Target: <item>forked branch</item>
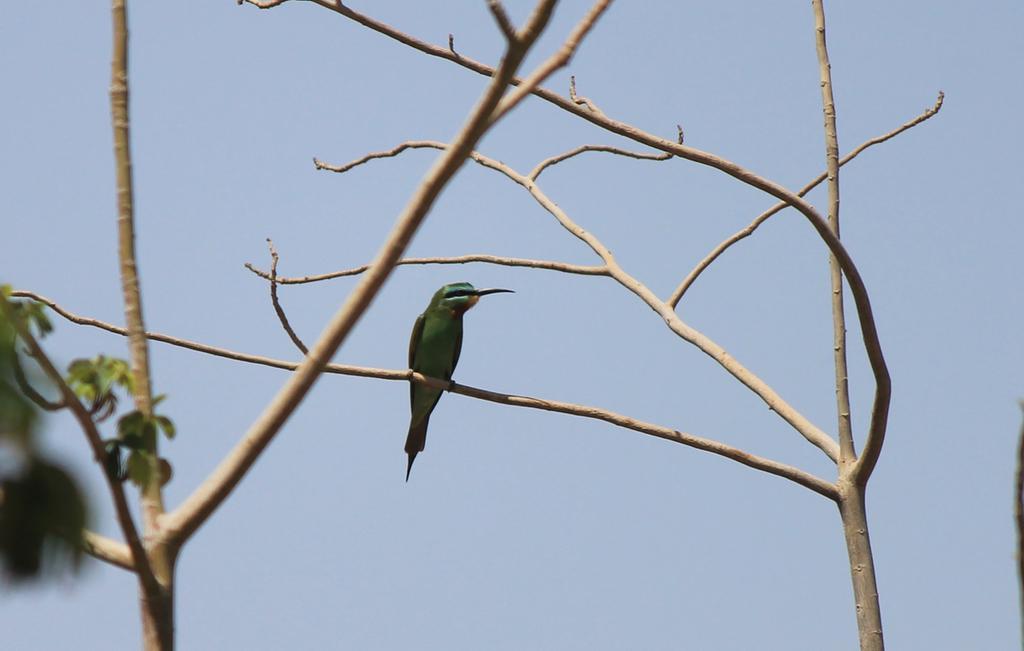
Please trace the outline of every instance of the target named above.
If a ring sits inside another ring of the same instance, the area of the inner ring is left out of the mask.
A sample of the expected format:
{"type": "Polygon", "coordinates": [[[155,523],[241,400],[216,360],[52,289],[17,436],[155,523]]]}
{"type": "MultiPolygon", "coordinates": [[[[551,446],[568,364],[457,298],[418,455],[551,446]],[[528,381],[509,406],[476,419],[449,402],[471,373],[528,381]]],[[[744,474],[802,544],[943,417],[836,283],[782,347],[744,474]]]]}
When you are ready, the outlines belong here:
{"type": "MultiPolygon", "coordinates": [[[[669,328],[684,340],[698,347],[762,399],[765,403],[810,442],[820,449],[833,461],[838,460],[838,448],[834,440],[808,420],[781,397],[766,383],[730,355],[711,339],[684,323],[666,303],[662,301],[645,285],[621,268],[607,247],[592,233],[579,226],[553,201],[548,197],[530,177],[519,173],[507,165],[475,151],[469,155],[478,164],[501,173],[522,187],[569,232],[582,241],[603,261],[609,275],[628,290],[635,294],[664,319],[669,328]]],[[[428,141],[415,141],[423,145],[429,145],[442,149],[446,147],[444,143],[428,141]]]]}
{"type": "Polygon", "coordinates": [[[283,308],[280,304],[277,292],[277,265],[279,261],[279,255],[271,239],[267,238],[268,245],[271,256],[271,268],[269,276],[270,295],[272,304],[279,321],[291,340],[300,351],[304,355],[308,354],[308,348],[295,332],[292,327],[283,308]]]}
{"type": "MultiPolygon", "coordinates": [[[[662,138],[598,112],[550,90],[538,86],[529,92],[599,127],[653,148],[717,169],[744,183],[761,190],[794,207],[807,219],[837,260],[848,281],[856,306],[862,337],[876,386],[867,441],[872,441],[884,433],[887,424],[891,392],[891,381],[883,354],[866,287],[851,257],[825,221],[813,206],[786,188],[731,161],[704,151],[662,138]]],[[[319,5],[429,55],[444,59],[483,75],[494,76],[493,68],[462,55],[456,57],[448,49],[423,42],[392,27],[331,0],[311,0],[319,5]]],[[[523,84],[523,80],[511,79],[510,84],[523,84]]]]}
{"type": "MultiPolygon", "coordinates": [[[[736,243],[752,234],[764,222],[790,205],[784,201],[780,201],[754,219],[749,225],[732,235],[717,246],[695,266],[666,301],[671,307],[676,308],[681,299],[697,279],[719,256],[736,243]]],[[[839,167],[844,166],[864,151],[875,145],[880,144],[927,120],[939,112],[944,100],[944,94],[940,90],[934,105],[902,125],[886,133],[867,140],[839,160],[839,167]]],[[[827,178],[829,173],[823,172],[798,191],[798,196],[803,197],[827,178]]]]}

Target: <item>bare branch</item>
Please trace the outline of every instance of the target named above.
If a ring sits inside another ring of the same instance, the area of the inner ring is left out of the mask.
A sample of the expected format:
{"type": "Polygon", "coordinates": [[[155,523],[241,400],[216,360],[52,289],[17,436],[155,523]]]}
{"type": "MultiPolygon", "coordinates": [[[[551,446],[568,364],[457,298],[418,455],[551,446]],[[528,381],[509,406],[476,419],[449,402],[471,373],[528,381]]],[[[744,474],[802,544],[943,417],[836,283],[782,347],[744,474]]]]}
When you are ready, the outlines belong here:
{"type": "Polygon", "coordinates": [[[319,339],[310,349],[308,355],[240,441],[205,481],[173,512],[163,520],[171,540],[182,542],[191,536],[227,497],[288,419],[374,298],[443,188],[464,162],[476,143],[492,124],[506,88],[526,54],[547,23],[555,0],[540,0],[515,43],[510,43],[499,67],[481,98],[450,148],[441,155],[416,189],[371,266],[332,319],[319,339]]]}
{"type": "MultiPolygon", "coordinates": [[[[725,457],[753,468],[791,480],[833,500],[837,499],[836,486],[800,469],[772,460],[748,453],[732,446],[635,419],[600,408],[532,397],[499,393],[461,384],[450,383],[407,370],[382,369],[330,363],[324,366],[323,371],[327,373],[396,381],[413,381],[469,397],[507,405],[550,411],[600,420],[622,427],[668,440],[725,457]]],[[[300,363],[247,354],[158,333],[146,333],[150,339],[222,358],[292,371],[299,369],[300,363]]],[[[32,292],[16,291],[13,296],[32,298],[47,305],[62,317],[76,324],[99,328],[125,337],[126,329],[104,322],[72,313],[47,298],[32,292]]]]}
{"type": "MultiPolygon", "coordinates": [[[[131,516],[121,482],[110,477],[106,469],[107,454],[99,433],[91,417],[24,323],[15,317],[7,300],[0,295],[0,310],[16,330],[18,336],[27,347],[47,377],[58,389],[64,402],[68,407],[85,435],[105,479],[112,496],[118,521],[131,553],[133,569],[138,576],[143,589],[147,594],[154,593],[159,590],[159,586],[131,516]]],[[[120,335],[128,336],[127,329],[121,329],[120,335]]],[[[19,297],[26,293],[17,293],[19,297]]]]}
{"type": "Polygon", "coordinates": [[[87,530],[83,532],[82,547],[86,553],[98,559],[130,571],[135,571],[132,561],[132,553],[126,544],[111,539],[91,531],[87,530]]]}
{"type": "MultiPolygon", "coordinates": [[[[318,158],[313,159],[316,169],[339,173],[343,173],[373,160],[392,157],[396,156],[410,149],[445,149],[447,144],[439,141],[425,140],[412,140],[401,143],[393,148],[385,151],[373,152],[342,165],[332,165],[318,158]]],[[[614,154],[637,159],[662,161],[672,158],[672,154],[665,153],[653,154],[630,151],[622,148],[604,145],[583,145],[574,149],[544,160],[533,169],[527,176],[532,179],[536,179],[546,168],[585,152],[601,152],[614,154]]]]}
{"type": "MultiPolygon", "coordinates": [[[[675,308],[683,296],[704,270],[732,245],[750,235],[768,219],[791,205],[784,201],[780,201],[757,217],[748,225],[722,242],[694,267],[666,301],[671,307],[675,308]]],[[[869,139],[854,149],[839,161],[839,167],[843,166],[851,161],[868,148],[885,142],[937,114],[943,104],[944,94],[940,91],[934,105],[904,124],[882,135],[869,139]]],[[[827,172],[823,172],[800,190],[796,195],[803,197],[827,178],[827,172]]]]}
{"type": "Polygon", "coordinates": [[[582,145],[571,150],[544,160],[525,176],[535,181],[543,171],[552,166],[586,152],[604,152],[631,158],[645,160],[663,161],[672,158],[672,154],[667,153],[653,154],[631,151],[616,147],[603,145],[582,145]]]}
{"type": "MultiPolygon", "coordinates": [[[[898,127],[882,135],[867,140],[841,159],[840,164],[842,165],[848,162],[865,150],[873,146],[884,142],[931,118],[940,111],[944,102],[944,92],[939,90],[935,103],[930,107],[917,116],[898,127]]],[[[823,173],[817,180],[817,184],[826,179],[827,173],[823,173]]]]}
{"type": "MultiPolygon", "coordinates": [[[[562,413],[600,420],[628,429],[665,439],[731,459],[749,467],[791,480],[833,500],[838,500],[838,492],[833,484],[797,468],[755,455],[722,443],[628,417],[601,408],[529,397],[503,394],[452,383],[446,387],[450,392],[499,403],[562,413]]],[[[427,384],[443,386],[447,383],[424,377],[433,381],[427,384]]],[[[417,380],[419,374],[412,373],[412,377],[417,380]]]]}
{"type": "MultiPolygon", "coordinates": [[[[891,391],[891,383],[865,285],[851,257],[814,207],[786,188],[727,159],[653,135],[629,124],[595,113],[552,91],[539,87],[528,91],[557,106],[611,132],[660,150],[719,170],[746,184],[761,190],[791,205],[806,217],[831,252],[835,254],[848,281],[855,301],[862,336],[876,385],[867,441],[883,435],[887,424],[891,391]]],[[[311,0],[317,4],[351,19],[367,27],[427,54],[448,60],[483,75],[493,75],[493,68],[463,56],[455,57],[445,49],[423,42],[345,6],[325,0],[311,0]]],[[[513,78],[509,83],[524,83],[513,78]]]]}
{"type": "MultiPolygon", "coordinates": [[[[294,370],[298,367],[297,363],[280,361],[269,358],[240,353],[156,332],[146,332],[146,337],[151,340],[223,358],[288,370],[294,370]]],[[[127,336],[127,329],[94,318],[81,316],[67,310],[47,297],[28,291],[18,290],[11,292],[11,297],[22,298],[30,298],[46,305],[56,313],[67,320],[78,325],[93,327],[121,336],[127,336]]]]}
{"type": "Polygon", "coordinates": [[[753,220],[748,226],[735,233],[715,247],[707,256],[700,261],[673,292],[666,301],[669,306],[675,309],[682,297],[703,271],[732,245],[752,234],[757,228],[769,218],[790,205],[784,202],[780,202],[767,211],[766,211],[753,220]]]}
{"type": "MultiPolygon", "coordinates": [[[[810,442],[821,449],[833,461],[838,461],[838,447],[834,440],[808,420],[758,377],[733,358],[716,343],[698,331],[685,324],[666,303],[662,301],[642,283],[624,271],[617,263],[609,250],[593,235],[578,225],[554,202],[544,194],[532,179],[519,173],[505,164],[474,151],[469,156],[478,164],[499,172],[526,189],[542,207],[546,210],[567,230],[588,245],[604,262],[610,276],[636,295],[663,318],[672,331],[710,356],[752,391],[810,442]]],[[[418,145],[445,148],[444,144],[431,141],[415,141],[418,145]]]]}
{"type": "Polygon", "coordinates": [[[129,124],[129,92],[127,68],[128,38],[124,0],[114,0],[113,7],[114,37],[114,50],[111,67],[110,103],[113,126],[117,192],[118,226],[118,249],[126,322],[130,332],[128,336],[134,385],[134,398],[138,409],[148,416],[152,414],[152,398],[146,338],[141,334],[145,331],[138,277],[138,266],[135,250],[133,187],[129,124]]]}
{"type": "MultiPolygon", "coordinates": [[[[848,374],[846,334],[842,271],[835,254],[831,254],[829,260],[833,325],[833,348],[838,434],[840,446],[840,467],[852,464],[856,458],[853,439],[848,374]]],[[[828,224],[836,238],[840,238],[840,219],[839,150],[836,119],[836,111],[832,88],[831,70],[827,49],[823,0],[811,0],[815,23],[815,38],[821,85],[829,201],[828,224]]]]}
{"type": "Polygon", "coordinates": [[[317,158],[312,159],[317,170],[325,170],[338,173],[343,173],[368,162],[376,159],[396,156],[409,149],[421,149],[425,148],[434,149],[443,149],[448,145],[435,141],[407,141],[387,151],[375,152],[370,153],[360,158],[340,166],[333,166],[317,158]]]}
{"type": "Polygon", "coordinates": [[[301,340],[293,330],[283,309],[279,301],[277,293],[277,284],[278,284],[276,272],[279,259],[279,255],[270,238],[266,238],[272,259],[269,281],[271,300],[276,314],[282,326],[291,340],[295,345],[304,355],[308,354],[308,348],[301,340]]]}
{"type": "MultiPolygon", "coordinates": [[[[476,263],[485,263],[513,267],[523,267],[555,271],[572,274],[608,276],[607,268],[602,265],[579,265],[554,261],[504,257],[479,254],[452,257],[437,257],[405,258],[398,261],[395,266],[438,264],[442,265],[476,263]]],[[[362,274],[369,269],[371,265],[367,264],[349,269],[323,274],[291,278],[277,277],[277,283],[282,285],[291,284],[302,284],[362,274]]],[[[270,281],[270,274],[257,268],[250,263],[245,263],[245,267],[255,274],[270,281]]]]}
{"type": "Polygon", "coordinates": [[[487,5],[500,29],[508,42],[515,42],[518,38],[515,27],[512,23],[505,9],[500,0],[488,0],[487,5]]]}

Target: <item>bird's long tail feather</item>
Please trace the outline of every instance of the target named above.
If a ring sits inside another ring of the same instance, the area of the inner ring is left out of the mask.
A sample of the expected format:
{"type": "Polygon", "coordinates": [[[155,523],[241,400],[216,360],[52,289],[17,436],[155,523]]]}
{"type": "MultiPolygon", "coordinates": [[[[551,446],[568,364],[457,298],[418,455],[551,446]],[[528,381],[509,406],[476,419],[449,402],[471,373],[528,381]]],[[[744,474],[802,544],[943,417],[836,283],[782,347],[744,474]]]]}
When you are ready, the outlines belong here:
{"type": "Polygon", "coordinates": [[[424,449],[428,422],[429,422],[429,414],[417,423],[411,425],[409,431],[405,445],[405,450],[408,455],[408,461],[406,481],[408,481],[414,460],[418,453],[424,449]]]}

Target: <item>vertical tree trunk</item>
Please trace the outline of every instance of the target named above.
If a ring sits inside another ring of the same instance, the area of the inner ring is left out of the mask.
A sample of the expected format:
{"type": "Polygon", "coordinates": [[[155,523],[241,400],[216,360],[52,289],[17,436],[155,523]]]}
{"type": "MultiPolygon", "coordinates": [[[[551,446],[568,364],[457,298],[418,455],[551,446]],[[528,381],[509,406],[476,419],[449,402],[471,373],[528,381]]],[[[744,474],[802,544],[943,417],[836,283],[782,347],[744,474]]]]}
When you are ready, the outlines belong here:
{"type": "Polygon", "coordinates": [[[863,487],[841,480],[839,483],[840,497],[838,504],[849,557],[861,651],[884,651],[884,645],[881,615],[866,513],[863,487]]]}
{"type": "Polygon", "coordinates": [[[144,649],[148,651],[171,651],[174,647],[174,586],[173,577],[155,598],[148,596],[140,585],[140,610],[142,617],[144,649]]]}
{"type": "MultiPolygon", "coordinates": [[[[135,247],[134,211],[129,109],[128,41],[129,37],[126,0],[111,0],[113,43],[110,94],[114,147],[117,195],[118,250],[134,390],[133,395],[136,409],[148,419],[153,417],[153,406],[148,359],[148,343],[146,339],[135,247]]],[[[139,573],[140,607],[142,615],[144,647],[147,651],[170,651],[174,645],[173,576],[175,553],[161,537],[159,519],[164,512],[161,473],[155,434],[145,445],[151,467],[150,477],[141,490],[141,506],[147,563],[136,562],[136,569],[139,573]]]]}

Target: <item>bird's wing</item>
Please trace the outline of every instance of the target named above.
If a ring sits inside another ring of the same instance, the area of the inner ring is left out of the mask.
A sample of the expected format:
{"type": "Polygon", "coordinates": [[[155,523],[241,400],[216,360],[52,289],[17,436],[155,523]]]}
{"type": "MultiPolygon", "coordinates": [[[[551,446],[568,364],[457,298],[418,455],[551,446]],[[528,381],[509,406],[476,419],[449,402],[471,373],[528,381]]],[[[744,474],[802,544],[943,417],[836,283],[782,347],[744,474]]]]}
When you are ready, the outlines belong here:
{"type": "Polygon", "coordinates": [[[456,337],[451,367],[449,368],[445,379],[450,380],[460,356],[463,338],[463,334],[460,329],[456,337]]]}
{"type": "Polygon", "coordinates": [[[408,362],[410,370],[413,367],[417,350],[422,336],[425,320],[425,315],[420,313],[415,322],[412,331],[409,345],[408,362]]]}
{"type": "MultiPolygon", "coordinates": [[[[415,363],[416,354],[421,340],[425,321],[425,314],[420,314],[415,321],[410,340],[408,359],[409,368],[412,369],[415,363]]],[[[410,397],[411,405],[413,400],[416,386],[415,382],[410,382],[410,397]]]]}

